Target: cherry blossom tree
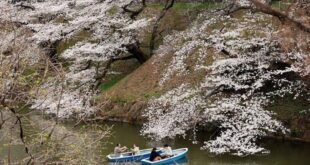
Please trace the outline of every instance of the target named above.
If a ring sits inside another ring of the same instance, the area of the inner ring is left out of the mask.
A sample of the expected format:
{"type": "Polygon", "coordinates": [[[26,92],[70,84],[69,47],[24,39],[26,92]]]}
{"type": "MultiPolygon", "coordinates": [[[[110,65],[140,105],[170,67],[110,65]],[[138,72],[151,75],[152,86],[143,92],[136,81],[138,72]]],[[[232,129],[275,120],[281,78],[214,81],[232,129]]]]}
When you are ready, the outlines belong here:
{"type": "Polygon", "coordinates": [[[15,1],[1,2],[1,9],[6,11],[5,14],[0,16],[4,20],[10,20],[23,25],[33,31],[33,35],[29,40],[37,45],[45,51],[47,56],[54,62],[61,73],[58,77],[52,78],[44,83],[38,95],[33,101],[33,108],[44,110],[48,113],[55,114],[60,117],[67,117],[78,114],[78,116],[85,116],[95,113],[92,101],[98,87],[107,73],[109,68],[114,61],[136,58],[142,64],[146,59],[139,47],[139,41],[137,40],[138,30],[148,25],[149,20],[143,18],[138,20],[133,16],[128,15],[127,13],[139,14],[145,6],[145,1],[133,0],[109,0],[105,1],[95,0],[80,0],[76,1],[68,0],[49,0],[47,1],[15,1]],[[75,37],[80,32],[88,32],[90,36],[78,42],[63,52],[57,53],[56,46],[61,42],[75,37]],[[62,67],[63,60],[70,64],[69,67],[62,67]],[[62,21],[57,20],[62,19],[62,21]]]}
{"type": "MultiPolygon", "coordinates": [[[[273,8],[269,5],[269,1],[257,0],[245,0],[223,1],[227,5],[217,11],[201,13],[197,19],[189,29],[165,37],[163,44],[156,51],[154,43],[158,29],[158,23],[173,5],[175,0],[168,0],[163,10],[155,22],[150,43],[151,54],[155,60],[159,60],[172,54],[172,59],[162,76],[158,86],[165,86],[173,76],[182,76],[190,74],[186,60],[195,56],[194,71],[205,73],[203,80],[196,85],[185,83],[156,99],[151,100],[145,114],[148,121],[142,129],[142,134],[161,139],[167,137],[173,138],[179,135],[186,136],[188,132],[192,130],[196,131],[197,127],[207,127],[211,122],[221,131],[212,139],[206,138],[202,148],[216,154],[231,153],[239,156],[263,152],[267,150],[255,144],[259,138],[274,133],[286,134],[288,130],[275,118],[275,114],[267,110],[267,106],[273,103],[273,98],[290,94],[297,97],[308,92],[304,79],[310,72],[310,67],[305,63],[310,57],[300,45],[284,51],[280,41],[274,36],[280,31],[267,21],[276,16],[282,23],[289,22],[302,31],[309,32],[309,26],[304,19],[299,19],[293,15],[293,11],[285,12],[273,8]],[[235,18],[231,14],[246,9],[241,18],[235,18]]],[[[140,49],[138,37],[140,29],[146,27],[151,20],[138,17],[146,5],[146,0],[47,0],[43,1],[33,0],[11,0],[0,2],[0,19],[31,30],[32,34],[25,42],[31,43],[31,47],[43,50],[49,64],[53,69],[53,75],[48,77],[45,73],[44,78],[30,99],[31,108],[43,110],[47,113],[56,115],[58,123],[58,118],[79,117],[86,117],[96,113],[94,101],[97,95],[97,88],[104,78],[113,62],[135,58],[141,63],[148,60],[140,49]],[[64,41],[72,39],[82,33],[88,34],[62,51],[57,50],[57,45],[64,41]]],[[[16,87],[12,80],[16,80],[18,62],[9,63],[15,59],[19,59],[19,54],[15,54],[12,59],[4,61],[12,65],[13,71],[8,79],[3,79],[3,85],[4,92],[11,92],[11,86],[16,87]]],[[[40,53],[27,48],[28,52],[24,54],[23,58],[29,65],[36,64],[40,53]]],[[[16,35],[15,31],[8,35],[0,49],[6,50],[16,35]]],[[[3,104],[7,101],[7,97],[1,97],[3,104]]],[[[298,0],[297,4],[304,3],[298,0]]]]}
{"type": "MultiPolygon", "coordinates": [[[[198,127],[207,127],[211,124],[217,126],[219,133],[210,139],[207,136],[202,148],[216,154],[230,153],[238,156],[267,152],[264,148],[256,145],[257,140],[261,137],[273,134],[284,134],[290,131],[275,118],[275,113],[266,110],[267,106],[272,104],[275,97],[282,97],[289,94],[297,97],[309,92],[304,80],[309,72],[309,68],[305,63],[309,57],[301,48],[297,47],[288,52],[282,50],[279,41],[274,37],[279,29],[275,28],[272,24],[264,21],[272,18],[268,15],[247,12],[240,18],[234,18],[229,15],[219,16],[222,11],[211,14],[208,12],[200,16],[191,28],[183,32],[166,37],[164,43],[158,50],[158,59],[173,54],[172,59],[158,84],[164,86],[175,75],[180,76],[189,74],[187,60],[193,56],[197,57],[195,71],[204,70],[207,76],[197,87],[190,84],[184,84],[177,88],[150,102],[145,114],[148,121],[142,129],[142,134],[158,139],[167,138],[173,138],[179,135],[185,136],[192,130],[196,131],[198,127]],[[222,25],[222,28],[211,29],[216,25],[222,25]],[[203,63],[207,59],[211,59],[211,63],[203,63]],[[253,34],[248,37],[248,33],[253,34]]],[[[265,3],[248,1],[235,1],[244,9],[257,4],[265,6],[265,3]]]]}
{"type": "MultiPolygon", "coordinates": [[[[76,164],[80,163],[85,164],[93,164],[104,161],[104,155],[99,156],[94,152],[94,148],[101,148],[105,145],[102,143],[110,134],[110,128],[97,125],[95,123],[88,127],[87,133],[82,133],[71,131],[57,124],[59,118],[47,120],[41,116],[36,111],[28,109],[38,97],[43,98],[41,94],[41,89],[46,87],[47,82],[53,82],[58,81],[65,77],[65,71],[58,67],[59,64],[53,62],[50,58],[45,55],[35,42],[29,42],[29,38],[34,34],[29,28],[23,26],[18,22],[12,21],[13,15],[11,20],[8,16],[8,20],[0,20],[0,37],[2,38],[0,42],[0,101],[0,133],[1,149],[5,150],[8,155],[1,154],[0,164],[31,164],[36,163],[45,164],[47,163],[76,164]],[[18,161],[14,158],[16,157],[14,150],[15,146],[22,147],[21,152],[24,152],[18,161]]],[[[53,103],[54,108],[59,110],[61,103],[57,99],[58,103],[53,103]]],[[[50,99],[48,94],[43,94],[48,97],[37,106],[43,106],[46,100],[50,99]]],[[[5,5],[0,12],[8,14],[5,5]]],[[[54,97],[66,94],[62,91],[54,97]]],[[[56,83],[54,87],[59,86],[56,83]]],[[[71,106],[78,106],[73,104],[71,106]]]]}

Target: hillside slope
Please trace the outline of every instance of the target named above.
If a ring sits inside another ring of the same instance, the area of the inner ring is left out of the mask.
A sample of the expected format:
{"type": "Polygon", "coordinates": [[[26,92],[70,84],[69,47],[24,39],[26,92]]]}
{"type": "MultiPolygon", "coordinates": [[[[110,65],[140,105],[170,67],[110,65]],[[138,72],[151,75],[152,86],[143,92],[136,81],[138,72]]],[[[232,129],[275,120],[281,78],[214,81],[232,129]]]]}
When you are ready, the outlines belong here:
{"type": "Polygon", "coordinates": [[[165,4],[159,3],[146,4],[144,0],[109,0],[105,1],[91,0],[48,0],[44,1],[0,1],[0,11],[5,14],[0,15],[1,26],[10,25],[0,32],[4,39],[0,49],[2,63],[7,65],[1,67],[1,109],[23,109],[27,107],[55,116],[57,121],[73,118],[83,121],[99,119],[130,122],[143,124],[141,134],[157,139],[172,138],[193,134],[193,143],[200,130],[212,131],[213,136],[209,137],[204,134],[202,148],[216,154],[229,153],[240,156],[259,153],[265,153],[266,149],[256,143],[263,137],[272,136],[309,141],[310,92],[309,88],[310,72],[309,62],[310,42],[310,6],[308,1],[298,1],[279,8],[274,7],[272,1],[250,0],[222,1],[218,3],[206,1],[201,3],[188,3],[171,0],[165,4]],[[20,35],[23,31],[27,31],[27,35],[20,35]]]}
{"type": "MultiPolygon", "coordinates": [[[[293,63],[288,59],[281,61],[282,57],[278,59],[278,56],[282,56],[283,46],[288,42],[277,44],[279,39],[284,40],[283,33],[277,29],[287,30],[288,28],[283,25],[276,19],[269,16],[258,14],[252,15],[244,11],[236,12],[231,18],[224,18],[220,20],[211,20],[206,23],[202,17],[195,22],[185,32],[176,32],[170,36],[166,37],[164,43],[150,60],[107,90],[103,92],[100,101],[100,111],[98,112],[104,119],[137,123],[143,123],[148,117],[144,115],[149,111],[150,101],[162,97],[167,92],[186,84],[195,88],[206,81],[206,77],[214,77],[209,69],[205,69],[217,63],[216,61],[227,58],[236,58],[238,53],[242,53],[239,48],[250,49],[250,53],[259,56],[257,52],[261,48],[265,51],[274,53],[275,57],[266,57],[271,62],[268,67],[282,70],[293,63]],[[195,43],[198,39],[207,41],[205,43],[195,43]],[[202,28],[204,31],[198,31],[197,28],[202,28]]],[[[286,127],[290,129],[290,133],[286,134],[287,138],[310,141],[310,125],[309,114],[310,105],[308,99],[307,89],[305,88],[300,91],[300,96],[294,96],[293,91],[280,96],[274,95],[270,102],[266,105],[265,110],[275,113],[273,116],[281,121],[286,127]]],[[[284,77],[288,80],[293,82],[301,80],[289,71],[284,77]]],[[[270,90],[274,90],[269,82],[265,82],[266,86],[259,88],[263,93],[270,92],[270,90]]],[[[237,90],[227,89],[224,95],[231,95],[234,91],[238,93],[242,92],[237,90]]],[[[302,87],[297,82],[296,86],[302,87]]],[[[267,64],[261,63],[262,67],[267,64]]]]}

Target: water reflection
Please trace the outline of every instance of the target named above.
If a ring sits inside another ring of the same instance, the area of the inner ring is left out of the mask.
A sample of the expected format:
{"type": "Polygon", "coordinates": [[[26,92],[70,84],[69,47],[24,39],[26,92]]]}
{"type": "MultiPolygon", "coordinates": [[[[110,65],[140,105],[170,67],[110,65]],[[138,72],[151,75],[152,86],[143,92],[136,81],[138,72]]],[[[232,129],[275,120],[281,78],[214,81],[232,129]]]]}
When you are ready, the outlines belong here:
{"type": "MultiPolygon", "coordinates": [[[[115,123],[105,123],[108,125],[114,125],[113,129],[114,135],[106,140],[109,142],[102,148],[97,150],[90,148],[99,156],[107,155],[113,151],[116,144],[119,143],[131,149],[133,144],[137,144],[142,149],[156,147],[160,147],[167,143],[171,145],[172,149],[188,147],[189,151],[186,159],[181,160],[172,164],[187,165],[310,165],[310,144],[305,143],[287,142],[270,140],[263,143],[264,147],[270,150],[272,152],[267,155],[256,155],[244,157],[239,157],[228,155],[215,156],[205,151],[200,150],[201,144],[192,144],[190,141],[179,138],[172,140],[156,141],[140,136],[140,128],[141,127],[127,124],[115,123]]],[[[25,155],[23,148],[20,146],[14,146],[11,151],[14,159],[19,160],[25,155]]],[[[86,132],[85,129],[74,127],[69,124],[63,124],[67,131],[80,134],[81,135],[86,132]]],[[[5,142],[0,140],[0,165],[1,163],[1,159],[5,159],[8,152],[5,142]]],[[[132,162],[116,163],[109,163],[105,162],[103,164],[114,165],[141,165],[141,163],[132,162]]],[[[0,137],[5,134],[0,129],[0,137]]],[[[98,162],[95,164],[101,164],[103,163],[98,162]]],[[[40,120],[36,118],[32,120],[40,120]]]]}
{"type": "MultiPolygon", "coordinates": [[[[277,141],[273,140],[265,141],[263,145],[272,152],[266,155],[256,155],[244,157],[239,157],[228,155],[215,156],[207,152],[200,150],[201,144],[193,144],[189,141],[180,138],[172,140],[157,141],[153,141],[139,135],[140,127],[127,124],[113,123],[108,123],[114,125],[114,135],[110,139],[110,144],[104,149],[103,153],[108,154],[113,151],[114,144],[119,143],[123,145],[131,147],[134,143],[139,145],[140,149],[156,147],[162,146],[166,143],[170,144],[173,149],[178,148],[182,148],[186,147],[189,148],[187,159],[176,163],[183,165],[309,165],[310,159],[310,144],[304,143],[277,141]]],[[[127,165],[141,165],[141,163],[127,163],[127,165]]]]}

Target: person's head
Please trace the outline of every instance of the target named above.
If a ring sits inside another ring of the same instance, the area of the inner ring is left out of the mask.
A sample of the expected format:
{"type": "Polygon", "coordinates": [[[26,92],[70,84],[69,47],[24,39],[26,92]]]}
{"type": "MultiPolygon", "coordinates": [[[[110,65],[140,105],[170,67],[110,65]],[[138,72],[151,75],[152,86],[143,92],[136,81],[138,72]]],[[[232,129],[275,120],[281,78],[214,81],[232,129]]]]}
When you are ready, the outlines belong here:
{"type": "Polygon", "coordinates": [[[170,146],[167,144],[164,145],[165,148],[170,146]]]}
{"type": "Polygon", "coordinates": [[[133,147],[137,147],[137,145],[135,144],[133,144],[133,147]]]}
{"type": "Polygon", "coordinates": [[[120,147],[121,145],[122,144],[118,143],[117,142],[116,147],[120,147]]]}
{"type": "Polygon", "coordinates": [[[152,152],[156,152],[156,148],[154,147],[152,150],[152,152]]]}

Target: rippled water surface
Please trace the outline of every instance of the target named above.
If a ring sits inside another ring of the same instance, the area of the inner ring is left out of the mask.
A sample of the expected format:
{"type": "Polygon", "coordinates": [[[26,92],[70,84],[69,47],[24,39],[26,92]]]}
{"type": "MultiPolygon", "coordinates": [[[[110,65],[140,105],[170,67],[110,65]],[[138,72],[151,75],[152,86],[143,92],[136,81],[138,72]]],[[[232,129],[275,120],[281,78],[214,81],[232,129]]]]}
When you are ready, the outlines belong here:
{"type": "MultiPolygon", "coordinates": [[[[173,164],[188,165],[310,165],[310,143],[301,143],[276,140],[270,140],[262,144],[272,152],[267,155],[259,155],[243,157],[239,157],[227,155],[217,156],[208,153],[208,152],[200,150],[201,144],[192,144],[190,141],[182,139],[169,140],[158,142],[145,138],[139,135],[140,127],[128,124],[120,123],[110,123],[110,122],[106,125],[113,125],[113,136],[108,139],[109,143],[97,154],[102,154],[106,155],[112,152],[116,143],[120,143],[125,146],[131,148],[133,144],[137,144],[141,149],[155,147],[153,146],[159,147],[168,142],[173,148],[182,148],[186,147],[190,149],[189,150],[187,158],[173,164]]],[[[14,159],[20,159],[25,155],[23,146],[15,146],[11,148],[11,151],[14,159]]],[[[0,140],[0,158],[7,156],[8,151],[7,146],[3,144],[4,142],[0,140]]],[[[72,128],[72,124],[63,124],[69,131],[75,131],[80,128],[72,128]]],[[[138,165],[141,163],[135,163],[126,162],[121,165],[138,165]]],[[[108,163],[110,165],[117,164],[115,163],[108,163]]]]}
{"type": "MultiPolygon", "coordinates": [[[[272,152],[267,155],[259,155],[243,157],[239,157],[227,155],[217,156],[212,155],[205,151],[200,151],[200,144],[193,145],[190,141],[179,139],[163,142],[154,142],[139,135],[140,127],[127,124],[114,123],[114,136],[110,138],[110,139],[113,144],[109,144],[105,150],[106,155],[113,150],[115,143],[120,143],[130,148],[133,143],[139,144],[140,148],[149,148],[155,146],[162,146],[163,143],[169,143],[174,148],[181,148],[185,147],[189,148],[187,159],[175,163],[173,164],[192,165],[310,165],[310,143],[299,143],[295,142],[281,141],[270,140],[264,143],[264,146],[272,152]]],[[[132,163],[122,163],[125,164],[134,164],[132,163]]],[[[115,164],[114,162],[109,164],[115,164]]]]}

